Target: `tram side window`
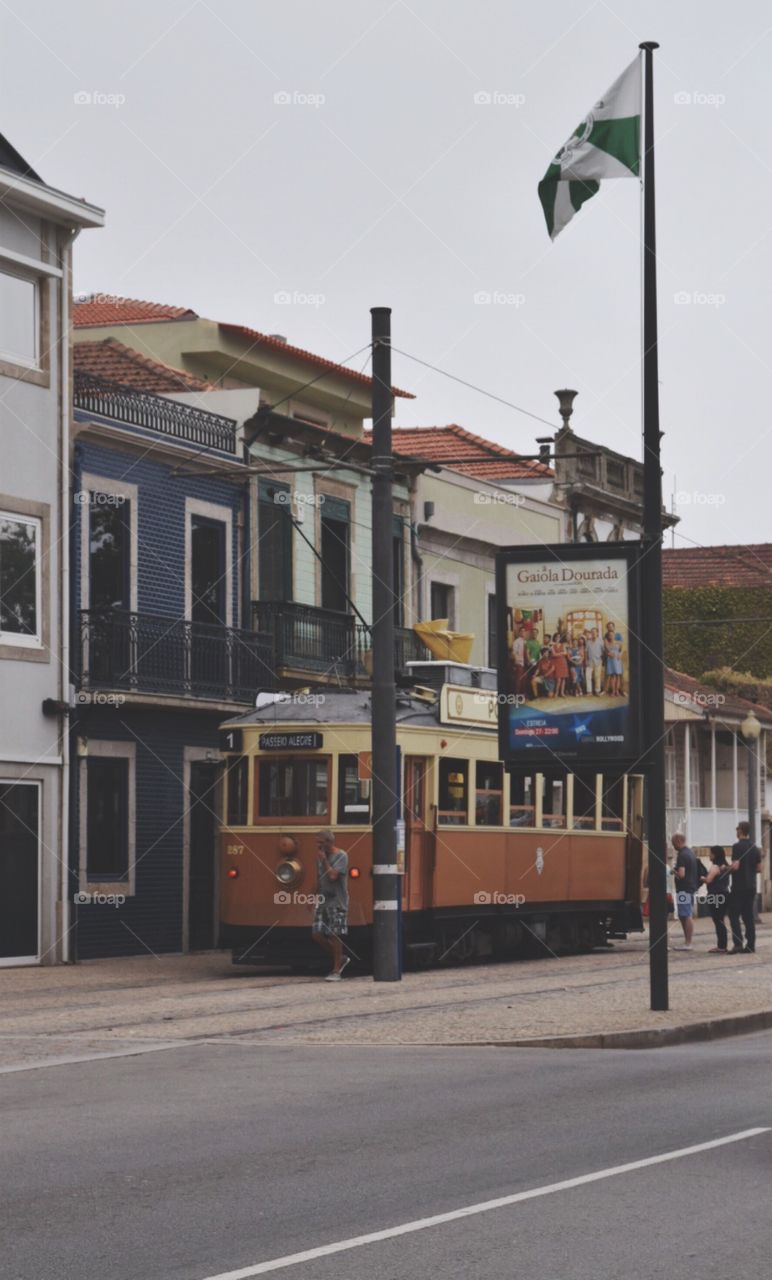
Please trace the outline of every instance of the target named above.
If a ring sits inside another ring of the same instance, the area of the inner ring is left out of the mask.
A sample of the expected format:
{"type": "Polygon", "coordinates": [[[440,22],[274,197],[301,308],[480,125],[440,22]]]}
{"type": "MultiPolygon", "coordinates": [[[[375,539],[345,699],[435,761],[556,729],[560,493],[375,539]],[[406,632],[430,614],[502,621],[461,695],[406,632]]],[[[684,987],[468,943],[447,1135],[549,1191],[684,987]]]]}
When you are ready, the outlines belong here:
{"type": "Polygon", "coordinates": [[[465,759],[445,758],[439,761],[439,790],[438,823],[444,825],[466,825],[467,819],[468,776],[469,762],[465,759]]]}
{"type": "Polygon", "coordinates": [[[528,827],[535,826],[535,792],[534,779],[532,775],[524,775],[511,766],[508,770],[510,781],[509,825],[513,827],[523,826],[528,827]]]}
{"type": "Polygon", "coordinates": [[[297,818],[326,817],[328,810],[328,757],[273,760],[262,759],[259,763],[259,813],[261,818],[297,818]]]}
{"type": "Polygon", "coordinates": [[[624,776],[614,779],[604,775],[602,796],[601,817],[602,830],[622,832],[623,827],[624,786],[625,782],[624,776]]]}
{"type": "Polygon", "coordinates": [[[226,806],[226,821],[229,826],[242,826],[247,824],[248,764],[247,756],[241,756],[230,761],[227,767],[226,806]]]}
{"type": "Polygon", "coordinates": [[[489,826],[498,826],[502,824],[503,781],[503,767],[500,763],[478,761],[476,765],[475,820],[476,825],[489,826]]]}
{"type": "Polygon", "coordinates": [[[565,782],[563,776],[555,777],[545,774],[543,785],[543,810],[542,823],[545,828],[563,828],[566,823],[565,800],[565,782]]]}
{"type": "Polygon", "coordinates": [[[370,821],[369,780],[359,780],[359,758],[353,754],[339,755],[338,768],[338,823],[343,824],[366,824],[370,821]]]}
{"type": "Polygon", "coordinates": [[[595,828],[596,822],[596,779],[595,774],[586,774],[576,773],[574,777],[573,812],[573,827],[580,830],[591,830],[595,828]]]}

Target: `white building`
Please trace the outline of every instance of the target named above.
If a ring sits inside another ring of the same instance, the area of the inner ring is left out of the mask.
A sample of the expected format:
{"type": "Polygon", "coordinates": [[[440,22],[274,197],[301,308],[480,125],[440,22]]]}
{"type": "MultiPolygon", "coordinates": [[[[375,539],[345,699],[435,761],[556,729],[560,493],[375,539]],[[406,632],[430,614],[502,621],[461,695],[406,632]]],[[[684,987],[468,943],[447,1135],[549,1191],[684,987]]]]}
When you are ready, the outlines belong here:
{"type": "Polygon", "coordinates": [[[80,229],[103,226],[103,211],[44,184],[13,147],[0,135],[0,559],[0,697],[3,731],[0,746],[0,964],[49,963],[68,958],[70,887],[65,857],[68,820],[68,740],[66,706],[70,699],[68,589],[70,368],[69,349],[73,242],[80,229]]]}
{"type": "Polygon", "coordinates": [[[665,717],[667,732],[665,747],[666,777],[666,802],[668,834],[683,833],[692,847],[705,850],[715,843],[729,848],[736,840],[735,829],[738,822],[749,818],[749,764],[751,754],[740,728],[752,711],[761,727],[754,754],[757,775],[755,792],[757,799],[755,818],[756,839],[764,853],[763,867],[765,880],[772,879],[769,866],[769,815],[766,799],[766,740],[772,729],[772,711],[734,695],[725,695],[689,676],[665,669],[665,717]]]}

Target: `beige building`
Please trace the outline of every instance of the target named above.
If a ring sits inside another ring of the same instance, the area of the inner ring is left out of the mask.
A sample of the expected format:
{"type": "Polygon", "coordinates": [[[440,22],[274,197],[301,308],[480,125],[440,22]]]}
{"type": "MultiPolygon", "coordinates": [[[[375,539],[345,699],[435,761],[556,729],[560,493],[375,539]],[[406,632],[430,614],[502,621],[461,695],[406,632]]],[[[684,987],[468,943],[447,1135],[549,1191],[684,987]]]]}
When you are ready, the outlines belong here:
{"type": "Polygon", "coordinates": [[[551,544],[565,541],[565,512],[551,498],[552,471],[544,463],[528,460],[453,423],[443,428],[395,429],[394,453],[423,460],[427,468],[415,475],[412,494],[413,510],[414,612],[422,620],[448,617],[451,629],[474,634],[471,663],[496,666],[495,552],[503,546],[551,544]]]}

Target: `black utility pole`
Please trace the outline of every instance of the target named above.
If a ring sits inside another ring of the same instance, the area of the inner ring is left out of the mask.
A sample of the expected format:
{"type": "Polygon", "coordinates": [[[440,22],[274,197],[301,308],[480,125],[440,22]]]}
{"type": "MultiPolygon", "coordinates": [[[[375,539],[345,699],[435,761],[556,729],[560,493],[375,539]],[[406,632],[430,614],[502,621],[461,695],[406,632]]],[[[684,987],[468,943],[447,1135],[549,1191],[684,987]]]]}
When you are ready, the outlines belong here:
{"type": "Polygon", "coordinates": [[[401,882],[396,863],[396,823],[398,812],[398,789],[396,743],[396,694],[394,668],[395,656],[392,538],[393,512],[392,490],[393,478],[390,307],[372,308],[372,461],[373,481],[372,504],[372,568],[373,588],[372,651],[373,657],[372,728],[373,932],[373,977],[375,981],[397,981],[401,980],[400,930],[401,882]]]}
{"type": "Polygon", "coordinates": [[[644,52],[643,275],[643,430],[644,466],[643,538],[641,570],[641,685],[646,771],[649,913],[650,994],[652,1011],[669,1009],[666,879],[667,836],[665,802],[664,697],[662,590],[662,474],[661,470],[658,377],[653,80],[653,51],[660,46],[655,42],[644,42],[639,46],[644,52]]]}

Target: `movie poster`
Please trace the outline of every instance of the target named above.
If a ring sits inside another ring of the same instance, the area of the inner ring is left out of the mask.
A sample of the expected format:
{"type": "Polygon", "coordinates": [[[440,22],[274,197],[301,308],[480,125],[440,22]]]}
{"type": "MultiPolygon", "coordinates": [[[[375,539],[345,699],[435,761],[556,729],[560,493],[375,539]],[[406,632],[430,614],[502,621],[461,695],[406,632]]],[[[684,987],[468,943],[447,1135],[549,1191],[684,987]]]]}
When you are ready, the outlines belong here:
{"type": "Polygon", "coordinates": [[[536,552],[522,547],[501,553],[497,569],[500,631],[499,721],[502,758],[531,759],[593,763],[634,759],[638,749],[637,682],[634,571],[637,544],[551,546],[536,552]]]}

